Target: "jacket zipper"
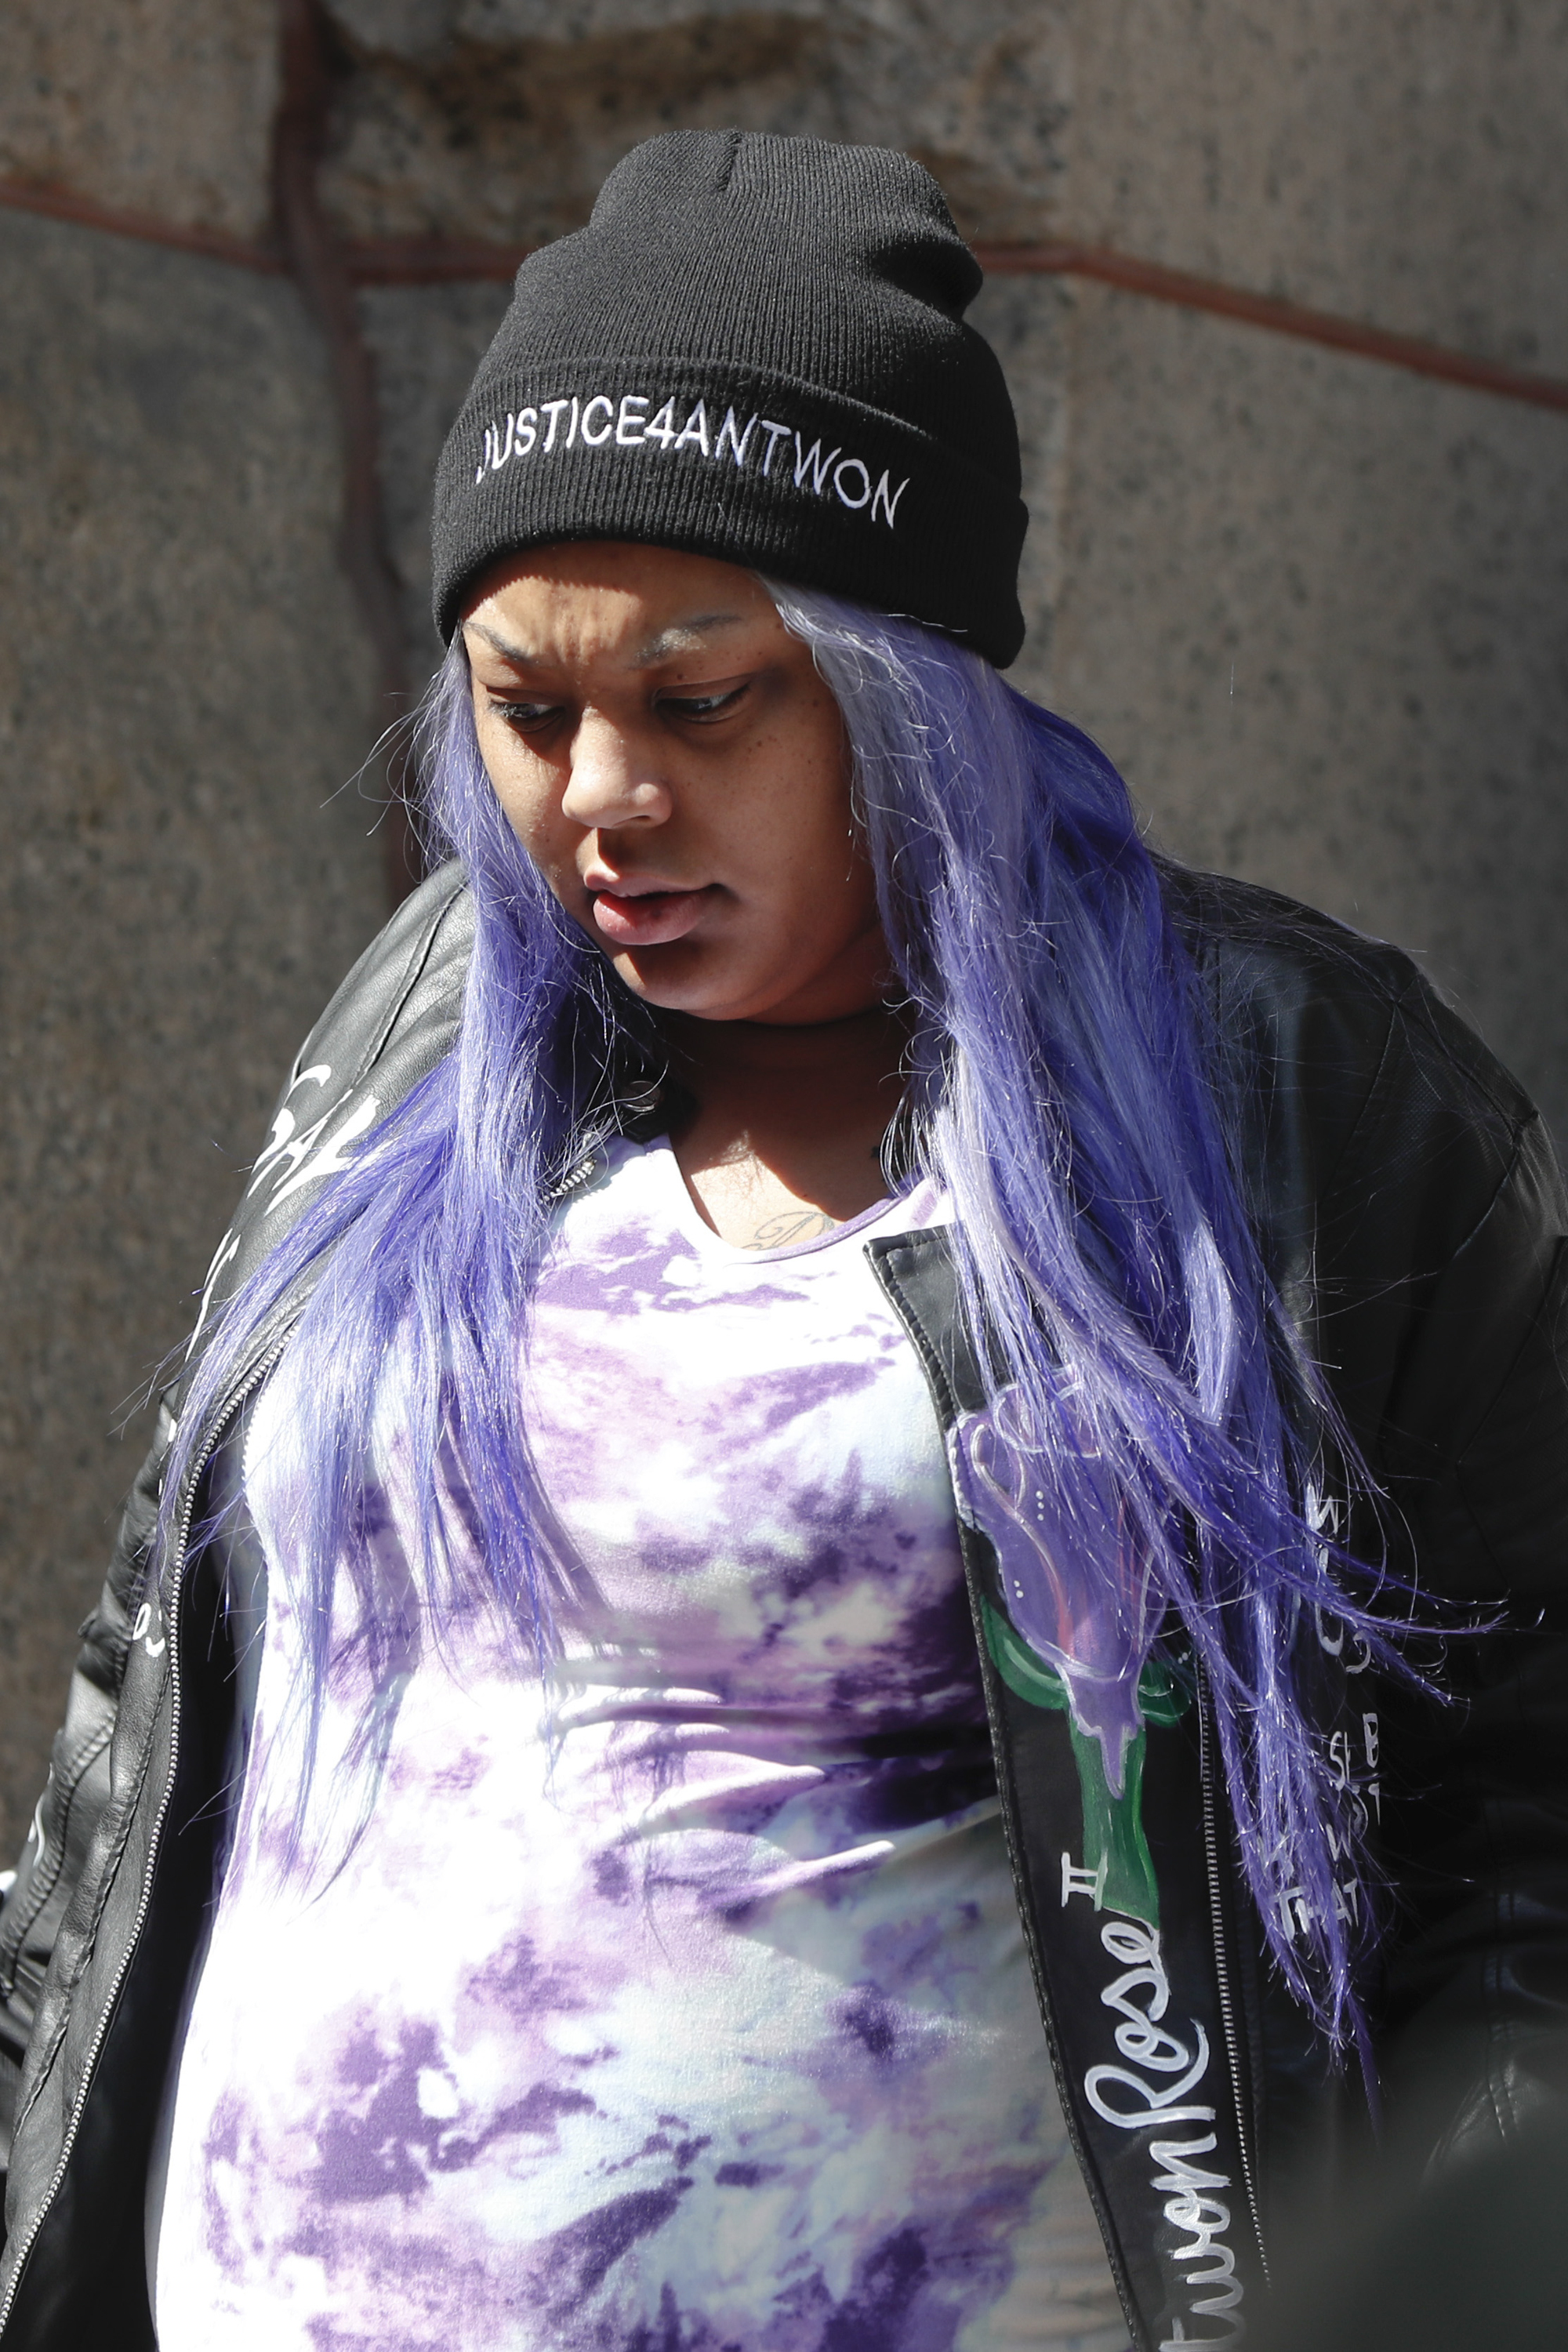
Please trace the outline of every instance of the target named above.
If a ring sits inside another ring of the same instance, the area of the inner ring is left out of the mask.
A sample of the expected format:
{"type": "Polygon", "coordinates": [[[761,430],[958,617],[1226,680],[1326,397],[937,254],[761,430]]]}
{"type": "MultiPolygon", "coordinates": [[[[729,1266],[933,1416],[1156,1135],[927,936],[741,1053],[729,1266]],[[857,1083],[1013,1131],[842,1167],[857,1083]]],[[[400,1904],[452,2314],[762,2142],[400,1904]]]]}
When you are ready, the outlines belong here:
{"type": "Polygon", "coordinates": [[[1230,2078],[1243,2180],[1252,2228],[1266,2284],[1271,2284],[1258,2202],[1240,2061],[1240,2051],[1227,1956],[1221,1891],[1217,1802],[1214,1774],[1207,1681],[1200,1664],[1197,1667],[1199,1741],[1205,1861],[1219,2003],[1230,2078]]]}
{"type": "Polygon", "coordinates": [[[132,1927],[86,2053],[80,2083],[67,2126],[55,2171],[27,2234],[19,2246],[0,2312],[0,2335],[8,2323],[28,2259],[63,2182],[89,2098],[97,2064],[150,1909],[152,1881],[174,1789],[181,1726],[181,1698],[176,1628],[179,1607],[179,1586],[200,1481],[233,1417],[279,1360],[293,1328],[292,1322],[226,1400],[188,1478],[172,1565],[173,1608],[168,1625],[171,1708],[168,1776],[151,1831],[141,1893],[132,1927]]]}
{"type": "Polygon", "coordinates": [[[542,1196],[544,1205],[552,1207],[585,1184],[600,1169],[605,1160],[603,1146],[594,1146],[586,1156],[547,1189],[542,1196]]]}

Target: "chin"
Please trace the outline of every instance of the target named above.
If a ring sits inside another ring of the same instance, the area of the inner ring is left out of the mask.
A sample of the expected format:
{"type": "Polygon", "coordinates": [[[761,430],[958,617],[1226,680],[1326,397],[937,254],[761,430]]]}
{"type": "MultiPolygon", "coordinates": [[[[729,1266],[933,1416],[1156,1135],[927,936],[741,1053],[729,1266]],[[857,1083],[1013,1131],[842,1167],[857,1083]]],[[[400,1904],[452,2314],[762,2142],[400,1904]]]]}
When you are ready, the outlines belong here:
{"type": "Polygon", "coordinates": [[[725,1018],[735,993],[717,974],[700,970],[700,954],[681,951],[686,943],[674,941],[668,947],[617,953],[610,959],[614,970],[632,992],[654,1009],[683,1013],[695,1018],[725,1018]]]}

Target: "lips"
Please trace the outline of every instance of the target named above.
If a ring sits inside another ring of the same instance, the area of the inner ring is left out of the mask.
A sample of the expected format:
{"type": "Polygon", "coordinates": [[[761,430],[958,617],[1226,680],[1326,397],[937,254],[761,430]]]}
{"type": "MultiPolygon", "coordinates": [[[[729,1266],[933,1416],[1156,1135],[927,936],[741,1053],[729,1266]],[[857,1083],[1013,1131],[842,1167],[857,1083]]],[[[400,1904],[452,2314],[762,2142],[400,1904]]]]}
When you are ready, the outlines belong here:
{"type": "Polygon", "coordinates": [[[701,917],[711,895],[710,886],[694,889],[658,888],[619,893],[602,889],[592,892],[595,924],[606,940],[619,947],[643,947],[671,942],[687,935],[701,917]]]}

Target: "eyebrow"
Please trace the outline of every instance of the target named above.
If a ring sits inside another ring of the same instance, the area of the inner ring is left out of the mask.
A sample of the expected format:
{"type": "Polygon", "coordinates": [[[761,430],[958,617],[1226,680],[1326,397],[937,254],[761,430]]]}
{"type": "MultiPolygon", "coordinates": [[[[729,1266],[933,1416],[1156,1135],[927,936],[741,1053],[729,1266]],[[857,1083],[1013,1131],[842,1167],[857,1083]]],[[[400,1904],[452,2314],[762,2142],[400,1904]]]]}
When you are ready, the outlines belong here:
{"type": "MultiPolygon", "coordinates": [[[[739,613],[715,612],[692,615],[665,628],[645,642],[630,660],[634,670],[650,667],[679,652],[697,649],[696,641],[716,631],[742,625],[747,616],[739,613]]],[[[492,628],[474,618],[463,625],[482,637],[500,657],[514,667],[526,669],[541,666],[543,656],[508,641],[492,628]]]]}

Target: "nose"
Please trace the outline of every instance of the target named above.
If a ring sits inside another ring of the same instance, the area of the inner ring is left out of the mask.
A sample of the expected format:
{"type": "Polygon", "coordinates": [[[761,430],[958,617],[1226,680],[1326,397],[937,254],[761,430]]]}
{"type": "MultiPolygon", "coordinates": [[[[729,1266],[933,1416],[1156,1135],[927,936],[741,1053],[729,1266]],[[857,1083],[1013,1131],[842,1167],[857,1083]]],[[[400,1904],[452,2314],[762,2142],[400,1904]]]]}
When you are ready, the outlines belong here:
{"type": "Polygon", "coordinates": [[[586,830],[608,830],[629,824],[661,824],[670,814],[669,790],[647,746],[637,736],[601,712],[586,711],[582,716],[571,746],[570,776],[561,806],[568,820],[586,830]]]}

